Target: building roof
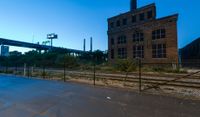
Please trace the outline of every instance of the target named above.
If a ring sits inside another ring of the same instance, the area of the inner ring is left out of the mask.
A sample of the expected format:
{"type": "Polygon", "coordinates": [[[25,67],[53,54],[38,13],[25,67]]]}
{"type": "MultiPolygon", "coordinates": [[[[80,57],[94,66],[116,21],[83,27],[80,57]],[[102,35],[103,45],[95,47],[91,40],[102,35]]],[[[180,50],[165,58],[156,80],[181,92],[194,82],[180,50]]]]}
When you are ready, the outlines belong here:
{"type": "Polygon", "coordinates": [[[159,18],[156,20],[161,20],[173,18],[176,18],[176,21],[178,17],[178,13],[175,14],[171,15],[159,18]]]}
{"type": "Polygon", "coordinates": [[[138,12],[145,9],[152,7],[155,7],[155,3],[154,3],[147,5],[136,9],[136,10],[125,12],[127,13],[122,13],[118,15],[108,18],[109,21],[110,19],[118,17],[124,15],[131,13],[138,12]]]}

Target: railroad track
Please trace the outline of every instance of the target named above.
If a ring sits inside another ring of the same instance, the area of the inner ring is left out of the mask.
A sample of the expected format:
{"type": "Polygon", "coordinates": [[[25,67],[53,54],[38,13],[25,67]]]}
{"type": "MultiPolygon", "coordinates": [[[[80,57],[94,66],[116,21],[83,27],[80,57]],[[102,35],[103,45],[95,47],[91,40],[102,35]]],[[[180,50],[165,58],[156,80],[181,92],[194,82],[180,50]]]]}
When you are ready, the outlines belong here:
{"type": "MultiPolygon", "coordinates": [[[[189,74],[185,76],[177,77],[177,76],[173,78],[171,77],[162,77],[146,76],[142,76],[142,84],[143,86],[147,86],[147,89],[156,88],[158,88],[160,86],[170,86],[174,87],[191,88],[200,89],[200,77],[196,76],[194,78],[192,77],[189,74]],[[190,76],[189,78],[187,77],[190,76]]],[[[106,74],[101,74],[97,73],[96,75],[96,79],[99,80],[110,80],[115,81],[124,82],[125,76],[126,75],[106,74]]],[[[75,73],[71,74],[70,73],[71,77],[81,78],[92,79],[93,79],[93,74],[91,73],[75,73]]],[[[134,83],[138,83],[139,81],[139,79],[137,75],[129,75],[126,80],[125,82],[134,83]]]]}
{"type": "MultiPolygon", "coordinates": [[[[174,87],[191,88],[200,89],[200,70],[199,72],[195,72],[190,74],[160,74],[146,73],[142,73],[142,85],[148,87],[148,89],[154,88],[158,88],[160,86],[170,86],[174,87]]],[[[117,73],[96,73],[96,77],[98,81],[99,80],[110,81],[108,80],[122,82],[123,84],[125,77],[125,75],[117,73]]],[[[89,79],[93,80],[93,74],[92,72],[84,71],[86,72],[80,71],[66,71],[66,74],[71,77],[74,78],[85,79],[89,79]]],[[[138,73],[134,72],[136,73],[130,73],[127,78],[125,82],[130,83],[138,84],[139,80],[138,77],[138,73]]],[[[45,71],[48,72],[53,72],[56,74],[62,74],[59,76],[62,76],[63,72],[63,70],[55,70],[51,69],[45,71]]],[[[41,71],[41,69],[37,69],[35,70],[41,71]]],[[[129,85],[130,87],[134,85],[129,85]]]]}

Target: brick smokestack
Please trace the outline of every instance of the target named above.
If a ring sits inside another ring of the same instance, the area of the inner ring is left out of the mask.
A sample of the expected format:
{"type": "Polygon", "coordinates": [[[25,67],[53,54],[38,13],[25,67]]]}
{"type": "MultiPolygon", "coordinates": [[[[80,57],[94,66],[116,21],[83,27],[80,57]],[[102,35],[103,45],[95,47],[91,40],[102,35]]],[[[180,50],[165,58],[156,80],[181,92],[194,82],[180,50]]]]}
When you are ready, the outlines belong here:
{"type": "Polygon", "coordinates": [[[131,0],[130,7],[130,11],[136,10],[137,8],[137,0],[131,0]]]}
{"type": "Polygon", "coordinates": [[[93,50],[93,38],[91,36],[90,41],[90,52],[94,51],[93,50]]]}
{"type": "Polygon", "coordinates": [[[83,50],[85,53],[86,49],[86,39],[84,39],[83,46],[83,50]]]}

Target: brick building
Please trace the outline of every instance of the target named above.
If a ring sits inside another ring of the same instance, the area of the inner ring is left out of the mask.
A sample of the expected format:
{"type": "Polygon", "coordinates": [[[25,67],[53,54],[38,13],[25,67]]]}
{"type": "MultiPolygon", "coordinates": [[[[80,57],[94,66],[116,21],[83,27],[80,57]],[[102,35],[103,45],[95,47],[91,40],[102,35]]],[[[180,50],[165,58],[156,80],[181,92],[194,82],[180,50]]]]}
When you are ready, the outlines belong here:
{"type": "Polygon", "coordinates": [[[113,63],[118,59],[132,59],[141,58],[143,62],[154,63],[174,63],[178,62],[178,57],[177,36],[177,26],[178,14],[176,14],[161,18],[156,19],[156,8],[155,4],[151,4],[137,9],[137,0],[131,0],[130,11],[110,18],[108,20],[108,45],[109,61],[113,63]]]}
{"type": "Polygon", "coordinates": [[[179,50],[179,54],[180,58],[179,56],[180,60],[180,63],[184,64],[188,64],[189,67],[189,65],[192,66],[199,66],[200,68],[200,38],[199,38],[195,40],[181,49],[179,50]]]}

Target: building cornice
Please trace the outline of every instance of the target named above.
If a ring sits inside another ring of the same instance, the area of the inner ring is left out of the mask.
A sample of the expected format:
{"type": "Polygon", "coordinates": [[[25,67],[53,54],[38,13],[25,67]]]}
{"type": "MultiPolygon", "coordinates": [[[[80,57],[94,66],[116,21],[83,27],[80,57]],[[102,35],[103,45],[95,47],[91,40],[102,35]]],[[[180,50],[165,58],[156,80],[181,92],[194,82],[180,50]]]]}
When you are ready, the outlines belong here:
{"type": "Polygon", "coordinates": [[[153,4],[152,2],[152,4],[147,5],[136,9],[136,10],[125,12],[127,13],[122,13],[118,15],[108,18],[108,20],[110,20],[114,18],[115,18],[125,15],[139,12],[145,9],[151,8],[152,7],[156,7],[154,2],[153,4]]]}

